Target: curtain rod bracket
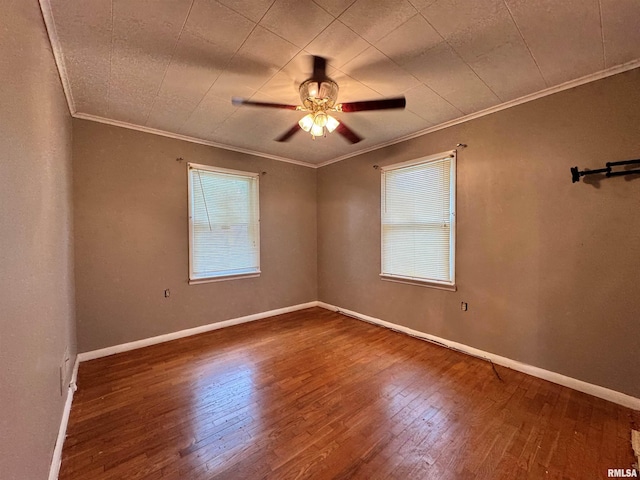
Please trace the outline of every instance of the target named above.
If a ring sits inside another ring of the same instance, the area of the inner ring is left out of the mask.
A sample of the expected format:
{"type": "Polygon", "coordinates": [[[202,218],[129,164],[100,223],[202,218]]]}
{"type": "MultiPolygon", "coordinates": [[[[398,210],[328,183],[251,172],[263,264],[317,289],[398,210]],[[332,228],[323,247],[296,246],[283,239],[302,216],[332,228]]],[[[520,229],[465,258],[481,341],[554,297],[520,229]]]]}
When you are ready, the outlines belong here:
{"type": "Polygon", "coordinates": [[[640,159],[631,159],[633,160],[628,160],[613,162],[607,162],[604,168],[592,170],[587,170],[579,171],[577,166],[570,168],[573,183],[579,182],[581,176],[594,174],[604,174],[608,178],[615,176],[621,176],[635,174],[640,174],[640,169],[636,169],[613,172],[612,167],[624,165],[635,165],[640,164],[640,159]]]}

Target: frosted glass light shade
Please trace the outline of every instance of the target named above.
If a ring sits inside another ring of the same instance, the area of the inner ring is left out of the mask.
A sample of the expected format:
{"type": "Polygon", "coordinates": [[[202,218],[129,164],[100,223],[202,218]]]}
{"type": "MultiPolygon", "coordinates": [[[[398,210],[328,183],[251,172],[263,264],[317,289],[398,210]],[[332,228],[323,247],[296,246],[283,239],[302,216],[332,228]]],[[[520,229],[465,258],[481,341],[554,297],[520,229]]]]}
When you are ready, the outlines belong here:
{"type": "Polygon", "coordinates": [[[300,127],[304,130],[304,131],[309,132],[314,124],[314,118],[312,114],[308,114],[305,116],[298,122],[300,127]]]}
{"type": "Polygon", "coordinates": [[[329,115],[327,115],[327,121],[325,126],[329,133],[333,132],[340,124],[338,120],[333,117],[329,115]]]}
{"type": "Polygon", "coordinates": [[[314,123],[310,131],[311,135],[315,137],[316,136],[323,136],[324,134],[324,128],[314,123]]]}
{"type": "Polygon", "coordinates": [[[314,124],[323,127],[327,124],[327,114],[323,112],[317,112],[314,119],[314,124]]]}

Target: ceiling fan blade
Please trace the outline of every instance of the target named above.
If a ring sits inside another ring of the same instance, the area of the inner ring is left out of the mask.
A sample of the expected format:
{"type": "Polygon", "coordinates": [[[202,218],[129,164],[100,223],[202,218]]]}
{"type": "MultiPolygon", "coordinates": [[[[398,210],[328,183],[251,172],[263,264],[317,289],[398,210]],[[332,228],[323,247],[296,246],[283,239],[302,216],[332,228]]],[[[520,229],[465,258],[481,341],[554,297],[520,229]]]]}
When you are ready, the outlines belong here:
{"type": "Polygon", "coordinates": [[[312,56],[313,60],[313,68],[312,79],[323,79],[327,78],[326,71],[326,60],[324,57],[316,56],[312,56]]]}
{"type": "Polygon", "coordinates": [[[343,123],[341,122],[338,126],[335,131],[344,137],[353,144],[360,142],[362,138],[354,132],[343,123]]]}
{"type": "Polygon", "coordinates": [[[265,107],[274,108],[294,110],[299,110],[299,106],[275,103],[263,102],[259,102],[246,99],[238,97],[232,97],[232,104],[236,106],[243,106],[241,105],[250,106],[265,107]]]}
{"type": "Polygon", "coordinates": [[[372,110],[395,109],[404,109],[406,105],[406,100],[404,96],[402,97],[391,98],[380,100],[363,101],[343,103],[336,106],[339,111],[345,112],[368,111],[372,110]]]}
{"type": "Polygon", "coordinates": [[[275,139],[276,141],[281,142],[285,142],[289,140],[294,134],[301,130],[301,127],[296,123],[292,128],[279,137],[275,139]]]}

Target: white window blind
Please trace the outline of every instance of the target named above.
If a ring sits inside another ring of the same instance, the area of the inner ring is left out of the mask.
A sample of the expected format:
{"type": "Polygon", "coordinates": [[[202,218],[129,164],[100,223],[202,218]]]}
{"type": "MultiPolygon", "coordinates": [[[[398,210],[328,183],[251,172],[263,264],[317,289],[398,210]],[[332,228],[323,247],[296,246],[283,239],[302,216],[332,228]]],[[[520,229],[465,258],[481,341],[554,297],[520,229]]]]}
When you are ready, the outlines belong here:
{"type": "Polygon", "coordinates": [[[194,282],[211,279],[231,278],[245,276],[254,276],[260,273],[259,254],[259,203],[258,174],[223,169],[200,165],[189,164],[188,174],[189,184],[190,268],[190,281],[194,282]]]}
{"type": "Polygon", "coordinates": [[[382,168],[382,269],[381,276],[393,279],[431,283],[453,286],[455,282],[454,274],[455,238],[455,151],[435,156],[382,168]]]}

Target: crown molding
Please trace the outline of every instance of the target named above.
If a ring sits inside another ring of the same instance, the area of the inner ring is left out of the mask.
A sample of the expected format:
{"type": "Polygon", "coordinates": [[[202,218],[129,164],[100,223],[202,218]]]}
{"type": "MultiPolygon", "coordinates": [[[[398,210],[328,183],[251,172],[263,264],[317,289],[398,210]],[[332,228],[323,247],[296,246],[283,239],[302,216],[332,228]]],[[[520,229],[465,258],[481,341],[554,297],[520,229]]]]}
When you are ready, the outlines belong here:
{"type": "Polygon", "coordinates": [[[126,122],[83,113],[76,113],[71,116],[78,119],[88,120],[96,122],[138,131],[184,141],[218,148],[236,152],[265,158],[317,169],[317,165],[297,160],[238,147],[175,133],[149,127],[142,126],[126,122]]]}
{"type": "Polygon", "coordinates": [[[70,113],[73,116],[76,112],[75,104],[73,98],[69,80],[56,28],[51,7],[50,0],[39,0],[39,4],[47,32],[54,58],[70,113]]]}
{"type": "Polygon", "coordinates": [[[460,124],[528,102],[535,100],[579,86],[631,70],[640,67],[640,59],[638,59],[572,80],[545,89],[495,106],[424,129],[371,147],[354,152],[317,164],[317,169],[346,159],[393,145],[450,127],[456,125],[460,124]]]}

